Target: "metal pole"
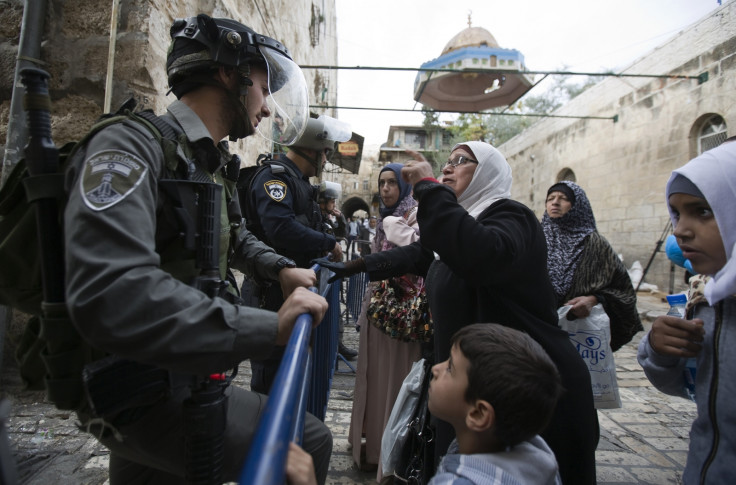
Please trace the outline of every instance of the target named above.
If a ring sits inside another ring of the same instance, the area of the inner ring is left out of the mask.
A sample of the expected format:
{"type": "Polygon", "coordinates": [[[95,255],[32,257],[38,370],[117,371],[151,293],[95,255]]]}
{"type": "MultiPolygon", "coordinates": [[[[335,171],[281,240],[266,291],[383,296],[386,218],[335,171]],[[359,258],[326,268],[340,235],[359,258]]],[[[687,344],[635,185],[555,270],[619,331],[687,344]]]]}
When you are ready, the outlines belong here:
{"type": "Polygon", "coordinates": [[[119,0],[113,0],[112,4],[112,8],[110,28],[110,35],[108,53],[107,71],[105,88],[104,107],[104,113],[109,113],[111,108],[113,75],[114,69],[114,63],[116,44],[117,31],[119,12],[119,0]]]}
{"type": "MultiPolygon", "coordinates": [[[[40,59],[41,41],[47,5],[47,0],[33,0],[33,9],[30,0],[25,1],[14,80],[8,124],[5,149],[0,176],[0,188],[5,183],[11,170],[21,157],[21,153],[27,141],[28,132],[22,100],[26,90],[20,81],[20,72],[24,67],[37,66],[44,64],[40,59]]],[[[3,351],[6,329],[10,322],[12,313],[10,307],[0,306],[0,369],[2,365],[3,351]]]]}
{"type": "Polygon", "coordinates": [[[22,151],[27,141],[27,130],[22,102],[25,91],[19,79],[21,69],[28,67],[43,67],[44,62],[40,60],[41,42],[47,6],[47,0],[26,0],[23,13],[18,53],[16,64],[9,117],[6,143],[2,166],[2,173],[0,177],[0,187],[4,184],[13,166],[20,160],[22,151]]]}

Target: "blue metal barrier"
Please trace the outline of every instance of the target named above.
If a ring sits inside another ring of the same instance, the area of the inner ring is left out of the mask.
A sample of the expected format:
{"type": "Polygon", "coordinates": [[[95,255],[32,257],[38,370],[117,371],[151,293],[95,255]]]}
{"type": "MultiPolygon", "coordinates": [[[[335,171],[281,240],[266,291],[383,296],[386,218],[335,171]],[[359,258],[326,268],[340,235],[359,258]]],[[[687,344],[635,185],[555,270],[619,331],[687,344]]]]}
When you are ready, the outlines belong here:
{"type": "Polygon", "coordinates": [[[312,319],[310,315],[302,315],[298,317],[286,348],[285,354],[271,389],[271,393],[268,400],[252,442],[251,449],[240,477],[240,483],[271,484],[275,485],[284,483],[286,462],[288,451],[288,443],[298,431],[294,429],[298,420],[297,411],[301,398],[299,394],[302,389],[302,384],[307,375],[308,349],[309,338],[311,333],[312,319]]]}
{"type": "MultiPolygon", "coordinates": [[[[253,439],[250,450],[240,476],[240,483],[256,483],[260,485],[282,485],[285,481],[285,472],[289,441],[300,443],[303,431],[305,410],[324,421],[334,369],[337,350],[339,307],[338,286],[331,283],[321,295],[327,299],[329,307],[320,325],[315,329],[313,347],[309,350],[312,322],[311,314],[303,314],[298,317],[284,353],[282,361],[273,383],[269,397],[253,439]]],[[[327,270],[323,270],[323,281],[327,276],[327,270]]],[[[319,267],[315,266],[315,271],[319,271],[319,267]]]]}
{"type": "Polygon", "coordinates": [[[350,276],[347,283],[347,292],[346,305],[353,320],[356,324],[361,313],[361,308],[368,280],[367,273],[362,272],[357,274],[350,276]]]}
{"type": "Polygon", "coordinates": [[[331,384],[335,369],[339,337],[338,333],[340,312],[339,291],[339,281],[329,285],[327,289],[322,295],[328,301],[329,307],[321,323],[315,330],[312,354],[314,363],[310,380],[311,381],[312,391],[309,396],[309,402],[307,410],[321,420],[324,421],[330,393],[331,384]]]}

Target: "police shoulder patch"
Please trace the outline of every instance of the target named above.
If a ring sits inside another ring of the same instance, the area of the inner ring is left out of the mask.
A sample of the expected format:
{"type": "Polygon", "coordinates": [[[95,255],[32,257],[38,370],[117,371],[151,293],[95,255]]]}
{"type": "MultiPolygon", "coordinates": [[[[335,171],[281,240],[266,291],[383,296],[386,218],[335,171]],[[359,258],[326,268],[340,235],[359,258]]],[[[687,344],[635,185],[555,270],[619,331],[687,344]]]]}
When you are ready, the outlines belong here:
{"type": "Polygon", "coordinates": [[[281,202],[285,198],[287,190],[287,187],[285,183],[279,180],[270,180],[264,183],[264,187],[266,192],[270,198],[277,202],[281,202]]]}
{"type": "Polygon", "coordinates": [[[135,190],[146,176],[148,169],[147,165],[138,157],[130,153],[118,150],[104,150],[94,154],[85,161],[82,175],[80,179],[80,191],[86,205],[92,210],[101,211],[113,206],[122,200],[135,190]]]}

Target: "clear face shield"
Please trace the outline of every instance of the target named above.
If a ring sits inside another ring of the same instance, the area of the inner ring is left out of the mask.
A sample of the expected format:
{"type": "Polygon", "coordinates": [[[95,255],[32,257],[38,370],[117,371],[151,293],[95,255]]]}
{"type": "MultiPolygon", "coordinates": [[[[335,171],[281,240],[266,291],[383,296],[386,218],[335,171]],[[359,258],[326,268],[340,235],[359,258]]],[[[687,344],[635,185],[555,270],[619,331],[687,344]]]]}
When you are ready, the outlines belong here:
{"type": "Polygon", "coordinates": [[[269,82],[269,93],[266,102],[271,114],[270,118],[264,120],[258,124],[257,130],[261,136],[277,144],[288,145],[294,142],[305,130],[309,116],[308,91],[303,73],[297,64],[274,49],[261,45],[260,50],[266,62],[269,82]]]}
{"type": "Polygon", "coordinates": [[[332,141],[331,147],[325,147],[325,154],[328,162],[330,161],[336,149],[339,142],[345,142],[351,139],[352,135],[352,128],[347,124],[332,117],[326,115],[322,115],[317,119],[323,123],[323,129],[327,134],[329,140],[332,141]]]}

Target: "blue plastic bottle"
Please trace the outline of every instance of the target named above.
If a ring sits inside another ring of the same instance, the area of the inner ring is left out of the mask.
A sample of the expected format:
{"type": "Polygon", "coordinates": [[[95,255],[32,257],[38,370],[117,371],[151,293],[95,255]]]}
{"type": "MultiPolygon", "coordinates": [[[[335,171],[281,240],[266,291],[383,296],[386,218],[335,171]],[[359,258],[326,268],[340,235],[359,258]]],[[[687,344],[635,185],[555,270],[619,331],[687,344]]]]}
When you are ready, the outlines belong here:
{"type": "MultiPolygon", "coordinates": [[[[695,401],[695,381],[697,364],[696,358],[688,358],[685,364],[685,368],[683,372],[683,379],[685,391],[692,401],[695,401]]],[[[686,312],[687,296],[684,294],[677,294],[675,295],[669,295],[666,297],[670,307],[667,315],[677,316],[681,318],[685,318],[686,312]]]]}

